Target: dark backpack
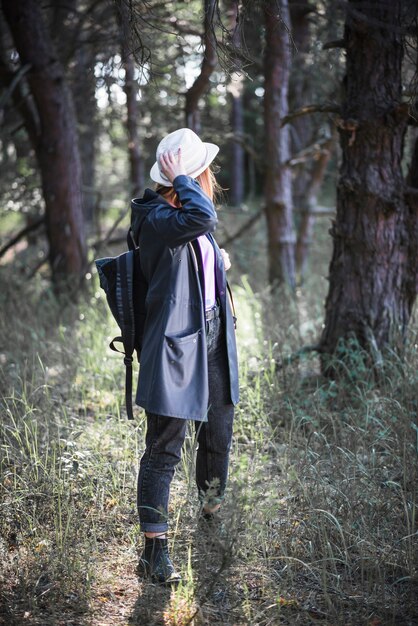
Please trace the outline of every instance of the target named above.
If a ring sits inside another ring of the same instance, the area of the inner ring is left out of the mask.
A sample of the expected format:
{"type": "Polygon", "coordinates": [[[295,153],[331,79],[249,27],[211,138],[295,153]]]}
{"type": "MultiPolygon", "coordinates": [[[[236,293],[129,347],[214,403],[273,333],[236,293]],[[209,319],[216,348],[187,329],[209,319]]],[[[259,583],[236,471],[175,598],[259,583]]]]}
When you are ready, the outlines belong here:
{"type": "Polygon", "coordinates": [[[114,338],[109,345],[112,350],[124,354],[124,363],[126,367],[125,386],[125,394],[126,408],[128,419],[133,419],[132,402],[132,374],[133,354],[136,349],[139,363],[141,350],[145,312],[145,301],[148,285],[141,268],[139,251],[130,228],[127,239],[129,250],[115,257],[106,257],[95,260],[100,280],[100,285],[105,292],[109,307],[121,331],[121,335],[114,338]],[[116,349],[115,343],[123,343],[123,350],[116,349]]]}

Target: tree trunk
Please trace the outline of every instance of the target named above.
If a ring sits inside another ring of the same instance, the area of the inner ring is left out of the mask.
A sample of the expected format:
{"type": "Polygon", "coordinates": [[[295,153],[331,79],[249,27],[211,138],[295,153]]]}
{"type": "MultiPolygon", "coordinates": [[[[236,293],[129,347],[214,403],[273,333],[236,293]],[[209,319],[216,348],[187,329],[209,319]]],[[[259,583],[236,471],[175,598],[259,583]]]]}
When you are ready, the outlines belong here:
{"type": "Polygon", "coordinates": [[[407,229],[409,234],[409,241],[410,281],[410,289],[414,290],[418,293],[418,225],[418,139],[418,130],[415,135],[412,154],[406,181],[409,188],[409,193],[407,193],[407,199],[409,212],[408,217],[407,229]]]}
{"type": "Polygon", "coordinates": [[[94,224],[96,217],[95,213],[97,202],[97,191],[95,185],[96,175],[95,168],[96,164],[97,104],[95,96],[96,80],[94,75],[95,53],[93,47],[82,41],[75,54],[75,61],[72,73],[72,89],[78,124],[79,149],[82,167],[82,187],[83,209],[85,219],[89,224],[94,224]]]}
{"type": "Polygon", "coordinates": [[[45,26],[39,3],[34,0],[2,0],[2,7],[11,32],[22,64],[30,64],[31,68],[27,75],[30,88],[39,117],[41,132],[37,137],[34,146],[40,168],[46,215],[47,234],[49,243],[49,257],[54,285],[58,289],[71,278],[79,283],[86,266],[86,247],[81,198],[81,170],[77,144],[76,123],[70,92],[66,84],[63,69],[56,57],[49,34],[45,26]]]}
{"type": "Polygon", "coordinates": [[[215,9],[216,0],[204,0],[204,56],[201,67],[200,73],[191,87],[186,93],[185,108],[185,120],[186,126],[198,134],[200,133],[199,99],[207,92],[210,86],[210,77],[216,65],[216,50],[214,38],[211,28],[215,9]]]}
{"type": "MultiPolygon", "coordinates": [[[[313,211],[315,207],[317,195],[328,159],[323,152],[317,161],[312,162],[304,161],[293,168],[292,189],[295,219],[297,230],[296,261],[296,270],[299,284],[303,282],[304,275],[306,270],[309,250],[314,228],[315,218],[313,211]]],[[[292,31],[292,36],[296,50],[292,63],[292,70],[289,89],[289,110],[297,110],[313,100],[311,87],[312,75],[311,67],[307,65],[308,53],[311,39],[310,26],[310,14],[313,10],[309,0],[289,0],[289,8],[292,31]]],[[[291,151],[294,156],[312,144],[315,131],[312,116],[307,115],[296,117],[291,123],[291,151]]]]}
{"type": "Polygon", "coordinates": [[[290,45],[288,32],[289,16],[287,0],[269,0],[264,7],[266,30],[265,70],[265,88],[264,103],[266,168],[265,169],[265,205],[268,233],[269,279],[271,286],[287,284],[291,289],[295,289],[295,235],[293,223],[292,190],[291,172],[289,166],[285,164],[290,157],[289,142],[289,125],[280,128],[281,120],[288,112],[288,88],[291,60],[290,45]]]}
{"type": "Polygon", "coordinates": [[[139,134],[139,108],[137,98],[138,88],[138,84],[135,78],[135,66],[134,55],[129,44],[131,40],[129,18],[129,6],[122,1],[118,1],[117,5],[118,11],[118,21],[120,29],[120,41],[122,62],[125,74],[124,90],[127,98],[126,105],[127,118],[126,119],[126,127],[128,139],[128,145],[130,172],[130,197],[138,197],[144,185],[144,163],[140,147],[139,134]]]}
{"type": "MultiPolygon", "coordinates": [[[[227,88],[229,94],[230,108],[230,122],[233,135],[231,146],[232,157],[231,164],[230,197],[230,201],[233,205],[237,206],[241,205],[244,199],[245,187],[244,178],[245,172],[244,151],[241,140],[244,134],[243,107],[243,97],[244,77],[241,71],[242,65],[239,54],[235,54],[233,70],[230,77],[227,88]]],[[[241,41],[239,23],[239,5],[238,0],[229,0],[228,6],[228,12],[229,28],[231,35],[231,41],[234,51],[239,52],[241,48],[241,41]]]]}
{"type": "Polygon", "coordinates": [[[60,0],[50,0],[51,14],[49,31],[53,41],[54,48],[63,67],[67,67],[67,79],[73,98],[77,120],[78,142],[81,163],[82,181],[82,203],[84,219],[90,226],[94,226],[97,195],[95,187],[96,144],[97,126],[97,104],[95,96],[96,82],[94,71],[96,57],[95,42],[91,41],[91,35],[86,29],[81,29],[77,17],[77,0],[68,0],[64,3],[60,0]]]}
{"type": "Polygon", "coordinates": [[[256,196],[257,192],[256,169],[256,164],[252,155],[248,155],[248,199],[254,200],[256,196]]]}
{"type": "MultiPolygon", "coordinates": [[[[352,339],[368,352],[376,363],[382,363],[381,350],[387,345],[395,346],[403,341],[416,295],[416,269],[410,262],[410,239],[409,210],[403,194],[404,184],[401,168],[401,160],[407,117],[406,107],[401,102],[401,84],[403,43],[400,31],[401,0],[385,3],[375,0],[364,3],[351,0],[348,7],[345,30],[347,53],[345,87],[346,91],[342,117],[339,123],[342,158],[337,193],[337,215],[331,231],[334,243],[330,271],[330,284],[326,303],[325,324],[320,343],[321,351],[327,355],[338,353],[342,359],[345,353],[340,348],[342,342],[352,339]]],[[[324,373],[331,373],[328,356],[323,358],[324,373]]]]}
{"type": "MultiPolygon", "coordinates": [[[[296,50],[293,58],[289,89],[289,110],[296,110],[314,100],[311,86],[312,74],[311,67],[307,65],[308,53],[311,39],[310,28],[310,15],[312,8],[308,0],[289,0],[289,9],[292,31],[292,36],[296,50]]],[[[292,154],[296,154],[312,143],[314,132],[313,120],[311,115],[305,115],[294,118],[291,123],[292,130],[290,143],[292,154]]],[[[293,198],[295,209],[299,208],[303,202],[310,178],[309,168],[306,162],[296,167],[296,174],[293,178],[293,198]]]]}
{"type": "Polygon", "coordinates": [[[331,154],[334,138],[330,138],[322,147],[319,155],[314,161],[309,181],[305,189],[304,195],[300,200],[300,218],[297,236],[296,253],[296,268],[299,282],[302,283],[305,276],[310,248],[312,241],[315,222],[315,208],[317,204],[317,198],[331,154]]]}
{"type": "Polygon", "coordinates": [[[123,66],[125,70],[125,81],[124,88],[127,99],[127,117],[126,124],[128,139],[128,143],[130,170],[131,197],[138,197],[144,185],[144,165],[142,155],[140,148],[138,123],[139,121],[139,110],[137,98],[138,86],[135,76],[135,68],[134,59],[126,49],[122,51],[123,57],[123,66]]]}
{"type": "Polygon", "coordinates": [[[408,172],[406,180],[407,184],[411,187],[418,188],[418,129],[413,129],[415,130],[412,141],[411,160],[409,165],[408,172]]]}
{"type": "MultiPolygon", "coordinates": [[[[245,185],[244,179],[245,175],[245,169],[244,150],[241,143],[233,139],[231,147],[232,151],[231,176],[231,181],[230,200],[233,205],[238,206],[242,204],[244,199],[245,185]]],[[[237,90],[232,93],[231,89],[229,90],[230,94],[231,110],[230,118],[231,122],[231,127],[234,137],[244,137],[242,86],[236,86],[237,90]]],[[[243,77],[236,78],[236,80],[242,83],[243,77]]]]}

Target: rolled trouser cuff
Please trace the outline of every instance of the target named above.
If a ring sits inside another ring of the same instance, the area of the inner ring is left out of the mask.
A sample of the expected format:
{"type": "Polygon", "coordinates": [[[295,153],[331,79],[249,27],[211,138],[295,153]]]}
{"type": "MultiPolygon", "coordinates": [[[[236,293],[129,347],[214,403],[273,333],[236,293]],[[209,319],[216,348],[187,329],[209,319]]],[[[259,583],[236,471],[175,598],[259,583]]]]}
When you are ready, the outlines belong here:
{"type": "Polygon", "coordinates": [[[156,523],[140,522],[140,528],[142,532],[164,533],[168,531],[168,523],[164,522],[165,523],[156,523]]]}

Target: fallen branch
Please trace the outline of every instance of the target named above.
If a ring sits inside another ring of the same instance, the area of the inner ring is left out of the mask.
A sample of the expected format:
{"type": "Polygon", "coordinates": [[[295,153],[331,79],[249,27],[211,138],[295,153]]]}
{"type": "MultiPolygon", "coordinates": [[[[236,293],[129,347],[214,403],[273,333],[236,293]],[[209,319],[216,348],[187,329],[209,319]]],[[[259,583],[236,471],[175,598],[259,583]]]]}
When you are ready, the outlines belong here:
{"type": "Polygon", "coordinates": [[[21,229],[15,236],[0,249],[0,258],[11,248],[17,244],[17,243],[29,233],[35,230],[45,223],[45,219],[46,218],[42,217],[37,220],[21,229]]]}

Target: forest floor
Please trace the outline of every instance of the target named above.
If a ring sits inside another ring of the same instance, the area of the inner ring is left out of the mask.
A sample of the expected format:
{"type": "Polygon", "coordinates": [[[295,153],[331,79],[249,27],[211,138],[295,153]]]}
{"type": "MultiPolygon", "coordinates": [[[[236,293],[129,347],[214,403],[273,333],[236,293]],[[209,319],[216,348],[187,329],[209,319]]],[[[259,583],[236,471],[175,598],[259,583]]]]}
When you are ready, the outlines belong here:
{"type": "Polygon", "coordinates": [[[291,305],[285,297],[273,311],[268,289],[263,289],[257,251],[262,235],[252,233],[232,252],[234,293],[239,317],[237,333],[241,366],[241,402],[237,407],[227,495],[218,530],[208,530],[199,525],[194,476],[195,447],[191,431],[186,440],[183,457],[174,478],[170,508],[170,543],[174,562],[184,577],[184,583],[172,591],[149,583],[135,572],[142,543],[136,512],[136,473],[144,442],[144,413],[137,408],[134,423],[126,420],[123,407],[123,364],[117,355],[110,354],[106,344],[116,330],[93,275],[89,292],[78,304],[57,304],[41,275],[25,284],[15,264],[0,266],[0,414],[0,625],[110,626],[269,625],[378,626],[418,626],[417,473],[418,444],[417,413],[418,358],[417,328],[412,324],[403,361],[389,356],[377,384],[363,355],[355,346],[346,346],[347,376],[337,382],[322,379],[316,353],[309,353],[281,369],[275,364],[304,345],[314,343],[320,333],[326,285],[320,240],[313,252],[312,267],[316,268],[291,305]],[[243,273],[250,260],[256,267],[249,280],[243,273]]]}

